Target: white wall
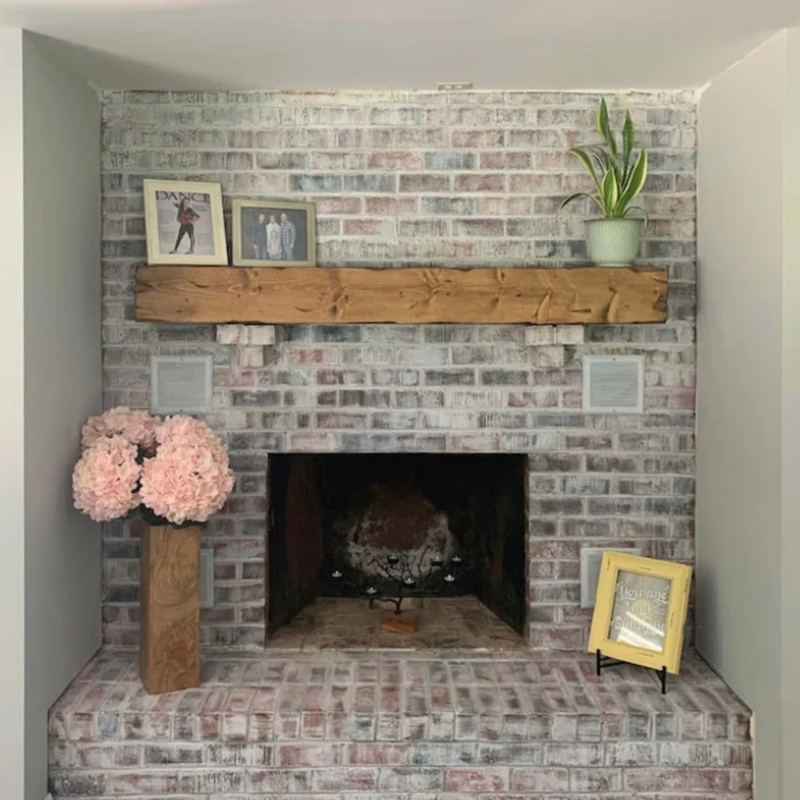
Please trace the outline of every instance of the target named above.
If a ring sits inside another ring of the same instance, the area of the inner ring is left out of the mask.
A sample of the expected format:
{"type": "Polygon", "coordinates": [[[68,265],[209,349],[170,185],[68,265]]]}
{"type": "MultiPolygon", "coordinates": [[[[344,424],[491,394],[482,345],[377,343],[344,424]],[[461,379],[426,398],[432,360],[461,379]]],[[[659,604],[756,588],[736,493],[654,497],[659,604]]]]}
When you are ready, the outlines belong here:
{"type": "Polygon", "coordinates": [[[0,336],[4,349],[3,389],[0,393],[0,451],[4,455],[0,481],[0,561],[3,570],[0,582],[0,796],[5,800],[43,800],[47,789],[47,710],[100,644],[100,543],[98,527],[71,508],[70,473],[79,452],[79,430],[86,416],[99,410],[101,402],[100,307],[99,107],[95,93],[78,77],[49,56],[45,41],[15,29],[0,32],[0,90],[5,104],[0,120],[0,238],[3,290],[0,296],[0,336]]]}
{"type": "Polygon", "coordinates": [[[0,514],[3,518],[0,533],[0,563],[3,569],[0,584],[0,747],[0,797],[10,800],[23,797],[24,733],[24,515],[23,492],[24,467],[23,412],[23,213],[21,200],[23,188],[22,139],[22,33],[14,30],[0,30],[0,95],[3,99],[3,112],[0,116],[0,268],[3,290],[0,294],[0,339],[3,343],[3,386],[0,392],[0,452],[3,460],[0,472],[0,514]]]}
{"type": "Polygon", "coordinates": [[[23,40],[24,200],[25,261],[24,296],[25,438],[25,542],[26,798],[42,800],[46,792],[47,735],[46,714],[51,705],[100,645],[100,527],[72,508],[70,475],[78,455],[81,424],[101,407],[100,138],[100,111],[97,95],[85,81],[51,56],[45,39],[26,33],[23,40]]]}
{"type": "Polygon", "coordinates": [[[797,680],[800,663],[800,530],[797,499],[800,485],[800,28],[787,32],[787,94],[785,122],[783,197],[784,201],[782,326],[783,330],[782,489],[782,609],[782,723],[783,753],[787,755],[782,766],[783,787],[792,787],[796,797],[800,783],[800,697],[797,680]]]}
{"type": "Polygon", "coordinates": [[[800,224],[796,189],[800,174],[797,155],[791,151],[790,132],[797,148],[800,102],[794,109],[794,132],[788,128],[790,91],[800,96],[797,33],[784,31],[710,83],[700,102],[698,245],[699,249],[697,539],[697,644],[702,653],[756,714],[756,799],[761,800],[795,799],[799,780],[788,781],[790,772],[798,769],[798,732],[790,712],[796,690],[797,653],[787,661],[788,649],[798,641],[797,625],[800,609],[796,575],[800,564],[800,546],[794,514],[800,466],[797,453],[800,386],[800,324],[795,320],[800,302],[796,231],[800,224]],[[794,50],[794,79],[789,83],[789,53],[794,50]]]}

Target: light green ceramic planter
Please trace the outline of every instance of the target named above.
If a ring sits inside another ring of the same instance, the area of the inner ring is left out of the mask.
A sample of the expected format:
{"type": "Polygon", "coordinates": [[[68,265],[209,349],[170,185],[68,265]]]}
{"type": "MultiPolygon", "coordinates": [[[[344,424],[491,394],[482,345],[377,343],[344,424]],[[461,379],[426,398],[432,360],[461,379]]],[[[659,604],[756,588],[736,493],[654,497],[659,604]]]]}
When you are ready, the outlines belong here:
{"type": "Polygon", "coordinates": [[[633,264],[638,254],[643,222],[639,219],[614,219],[595,219],[587,222],[588,232],[588,250],[590,259],[596,266],[629,266],[633,264]]]}

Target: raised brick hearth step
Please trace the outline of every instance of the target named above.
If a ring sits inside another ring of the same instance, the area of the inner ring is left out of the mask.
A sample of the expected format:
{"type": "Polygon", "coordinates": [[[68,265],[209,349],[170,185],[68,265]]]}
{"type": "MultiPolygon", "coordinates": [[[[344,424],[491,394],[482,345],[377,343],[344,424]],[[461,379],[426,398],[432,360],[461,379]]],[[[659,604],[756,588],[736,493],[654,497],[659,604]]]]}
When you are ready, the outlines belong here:
{"type": "Polygon", "coordinates": [[[148,697],[138,679],[135,652],[105,650],[92,661],[50,711],[51,789],[55,798],[159,798],[216,800],[266,796],[323,800],[357,800],[378,796],[395,800],[464,800],[471,797],[544,798],[695,800],[746,800],[752,796],[750,712],[696,655],[686,656],[681,676],[671,677],[667,695],[662,697],[655,674],[625,666],[595,677],[590,657],[532,656],[528,654],[341,652],[206,655],[200,689],[148,697]]]}

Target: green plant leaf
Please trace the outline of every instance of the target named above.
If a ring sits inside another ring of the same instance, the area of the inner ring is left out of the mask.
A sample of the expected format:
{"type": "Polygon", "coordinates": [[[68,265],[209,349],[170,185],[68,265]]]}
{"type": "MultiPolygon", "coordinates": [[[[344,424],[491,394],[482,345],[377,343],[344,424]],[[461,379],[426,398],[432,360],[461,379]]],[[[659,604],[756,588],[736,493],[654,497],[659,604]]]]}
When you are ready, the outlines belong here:
{"type": "Polygon", "coordinates": [[[605,210],[597,196],[586,192],[578,192],[570,195],[561,203],[559,210],[561,210],[576,199],[580,197],[587,197],[597,206],[601,213],[605,214],[605,210]]]}
{"type": "Polygon", "coordinates": [[[643,148],[640,152],[636,162],[631,172],[628,180],[616,204],[615,214],[619,216],[624,214],[627,207],[631,202],[642,190],[647,177],[647,168],[648,164],[647,151],[643,148]]]}
{"type": "Polygon", "coordinates": [[[597,161],[602,171],[603,172],[612,167],[612,160],[609,154],[601,146],[590,146],[582,148],[587,152],[593,156],[597,161]]]}
{"type": "Polygon", "coordinates": [[[597,127],[600,134],[604,139],[608,147],[610,160],[612,166],[617,176],[618,183],[622,181],[622,170],[619,159],[619,154],[615,138],[610,126],[607,105],[603,97],[598,113],[597,120],[597,127]]]}
{"type": "Polygon", "coordinates": [[[608,169],[604,176],[601,187],[601,194],[603,202],[605,216],[610,217],[615,216],[615,210],[619,195],[619,188],[615,171],[612,169],[608,169]]]}
{"type": "Polygon", "coordinates": [[[617,182],[621,183],[621,176],[618,163],[612,158],[611,154],[599,146],[584,148],[592,153],[598,164],[598,172],[603,175],[609,170],[613,170],[617,178],[617,182]]]}
{"type": "Polygon", "coordinates": [[[629,112],[627,110],[623,130],[623,184],[627,182],[630,165],[630,161],[635,139],[635,128],[629,112]]]}
{"type": "Polygon", "coordinates": [[[598,190],[601,191],[601,186],[596,173],[595,168],[592,162],[592,156],[591,152],[584,148],[576,147],[569,150],[569,152],[578,158],[584,166],[598,190]]]}

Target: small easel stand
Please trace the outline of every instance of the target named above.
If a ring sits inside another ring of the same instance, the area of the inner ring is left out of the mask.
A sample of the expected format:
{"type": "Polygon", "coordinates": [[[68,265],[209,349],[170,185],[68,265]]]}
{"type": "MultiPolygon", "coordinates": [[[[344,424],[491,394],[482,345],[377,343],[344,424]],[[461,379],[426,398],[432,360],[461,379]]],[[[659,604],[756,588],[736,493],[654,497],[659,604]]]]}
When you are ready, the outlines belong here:
{"type": "MultiPolygon", "coordinates": [[[[630,663],[624,661],[616,660],[607,656],[603,656],[600,649],[596,649],[596,675],[601,676],[602,669],[630,663]]],[[[661,691],[662,695],[666,695],[667,666],[663,666],[660,670],[654,670],[659,677],[661,685],[661,691]]]]}

